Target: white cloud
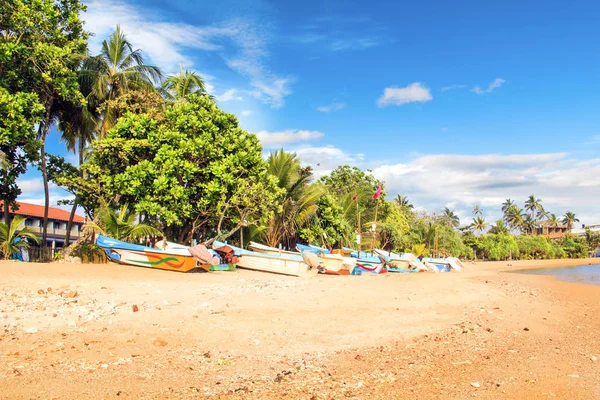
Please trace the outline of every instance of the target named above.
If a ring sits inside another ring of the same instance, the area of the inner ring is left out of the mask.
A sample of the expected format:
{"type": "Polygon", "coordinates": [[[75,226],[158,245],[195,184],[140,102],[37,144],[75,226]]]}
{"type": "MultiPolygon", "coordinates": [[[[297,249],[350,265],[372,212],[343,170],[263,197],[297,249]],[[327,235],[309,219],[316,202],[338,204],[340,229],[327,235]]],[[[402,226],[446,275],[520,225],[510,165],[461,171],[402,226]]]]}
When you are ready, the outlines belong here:
{"type": "Polygon", "coordinates": [[[473,92],[477,94],[483,94],[492,92],[495,89],[500,87],[506,82],[504,79],[500,78],[496,78],[493,82],[491,82],[486,90],[482,89],[480,86],[476,86],[473,88],[473,92]]]}
{"type": "Polygon", "coordinates": [[[385,88],[383,95],[379,98],[377,103],[379,107],[384,107],[390,105],[400,105],[413,102],[425,102],[433,100],[429,89],[423,86],[419,82],[415,82],[403,88],[385,88]]]}
{"type": "Polygon", "coordinates": [[[582,223],[600,222],[600,213],[597,209],[597,200],[600,196],[600,183],[594,178],[600,175],[600,159],[584,161],[570,158],[564,152],[544,154],[506,155],[490,154],[476,156],[466,155],[426,155],[420,156],[407,163],[382,165],[373,171],[376,177],[384,180],[391,195],[402,193],[408,196],[415,205],[423,206],[430,211],[440,211],[445,204],[454,203],[459,211],[470,221],[472,206],[477,205],[482,206],[490,223],[501,216],[501,203],[510,197],[522,206],[526,197],[532,193],[541,198],[548,211],[561,215],[567,210],[571,210],[580,216],[582,223]]]}
{"type": "Polygon", "coordinates": [[[240,92],[236,89],[230,89],[220,95],[214,95],[215,99],[219,102],[238,101],[240,101],[244,99],[238,93],[240,92]]]}
{"type": "Polygon", "coordinates": [[[201,26],[165,21],[164,17],[146,8],[139,8],[113,0],[93,0],[87,3],[88,11],[83,17],[86,29],[97,34],[89,40],[92,53],[98,53],[102,41],[115,29],[116,23],[120,25],[135,48],[141,48],[151,61],[166,72],[176,69],[179,63],[185,67],[193,67],[194,61],[189,55],[191,51],[207,51],[214,52],[223,58],[228,67],[249,79],[249,84],[253,89],[253,95],[276,108],[283,106],[285,97],[291,93],[290,85],[293,79],[289,77],[281,77],[271,71],[267,65],[269,54],[267,48],[269,33],[259,28],[265,24],[258,24],[243,18],[234,19],[223,23],[205,26],[201,26]]]}
{"type": "Polygon", "coordinates": [[[252,111],[248,110],[242,110],[240,113],[240,115],[244,117],[248,117],[252,115],[252,111]]]}
{"type": "Polygon", "coordinates": [[[340,165],[348,164],[352,165],[361,162],[359,155],[355,156],[347,154],[342,150],[336,147],[329,145],[330,146],[316,147],[308,146],[299,148],[291,151],[295,152],[303,165],[312,167],[315,178],[318,178],[329,173],[340,165]]]}
{"type": "Polygon", "coordinates": [[[321,139],[324,135],[322,132],[305,130],[287,130],[283,131],[275,132],[261,131],[256,133],[256,135],[262,143],[264,147],[276,147],[298,142],[304,142],[321,139]]]}
{"type": "Polygon", "coordinates": [[[458,84],[455,84],[444,87],[442,87],[441,90],[443,92],[447,91],[452,90],[462,89],[467,87],[467,85],[458,84]]]}
{"type": "Polygon", "coordinates": [[[321,106],[317,108],[317,111],[326,113],[338,111],[343,109],[347,106],[345,105],[347,104],[334,102],[334,103],[325,106],[321,106]]]}

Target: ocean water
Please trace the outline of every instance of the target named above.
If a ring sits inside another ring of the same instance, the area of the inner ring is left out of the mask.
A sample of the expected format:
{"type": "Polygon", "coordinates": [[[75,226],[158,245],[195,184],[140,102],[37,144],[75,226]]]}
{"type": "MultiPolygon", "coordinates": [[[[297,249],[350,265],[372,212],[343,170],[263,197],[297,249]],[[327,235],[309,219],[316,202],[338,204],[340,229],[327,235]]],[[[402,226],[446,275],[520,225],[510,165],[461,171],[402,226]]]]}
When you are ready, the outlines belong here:
{"type": "Polygon", "coordinates": [[[515,273],[538,275],[546,275],[553,276],[560,280],[570,282],[586,284],[600,285],[600,265],[587,265],[583,266],[579,266],[558,268],[550,268],[530,270],[525,270],[515,271],[515,273]]]}

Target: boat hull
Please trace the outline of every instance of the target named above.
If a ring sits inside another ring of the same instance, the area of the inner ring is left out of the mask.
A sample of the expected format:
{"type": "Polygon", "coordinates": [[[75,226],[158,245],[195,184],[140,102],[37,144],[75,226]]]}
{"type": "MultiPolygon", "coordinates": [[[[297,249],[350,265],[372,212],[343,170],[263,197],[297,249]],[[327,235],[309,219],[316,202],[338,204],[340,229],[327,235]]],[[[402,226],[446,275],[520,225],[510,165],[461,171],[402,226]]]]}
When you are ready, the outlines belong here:
{"type": "Polygon", "coordinates": [[[105,252],[109,260],[124,265],[128,265],[165,270],[181,272],[187,272],[197,267],[197,262],[192,256],[188,256],[159,251],[155,252],[150,251],[118,249],[119,248],[106,248],[105,252]]]}
{"type": "Polygon", "coordinates": [[[302,261],[298,260],[290,259],[283,257],[275,257],[263,256],[259,254],[243,254],[239,256],[237,267],[259,271],[295,276],[316,276],[319,270],[311,268],[302,261]]]}

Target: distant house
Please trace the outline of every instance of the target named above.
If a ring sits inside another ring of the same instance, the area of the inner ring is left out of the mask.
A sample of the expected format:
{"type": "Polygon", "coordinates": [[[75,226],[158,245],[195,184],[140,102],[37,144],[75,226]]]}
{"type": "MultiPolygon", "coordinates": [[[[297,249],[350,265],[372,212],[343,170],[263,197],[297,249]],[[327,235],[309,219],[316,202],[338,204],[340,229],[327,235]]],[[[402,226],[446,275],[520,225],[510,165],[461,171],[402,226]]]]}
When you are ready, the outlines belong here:
{"type": "MultiPolygon", "coordinates": [[[[69,212],[58,208],[50,207],[48,211],[47,246],[54,248],[64,246],[67,224],[70,216],[69,212]]],[[[18,210],[10,210],[11,218],[17,215],[27,217],[20,228],[26,227],[37,233],[41,240],[44,211],[44,206],[20,202],[16,202],[19,205],[18,210]]],[[[70,244],[79,238],[83,226],[86,220],[83,216],[75,215],[73,220],[73,224],[71,229],[70,244]]],[[[4,222],[4,204],[0,200],[0,211],[1,209],[0,221],[4,222]]]]}
{"type": "Polygon", "coordinates": [[[569,231],[568,226],[564,225],[552,225],[547,221],[542,221],[538,227],[534,229],[534,234],[546,236],[553,239],[556,238],[560,238],[566,235],[569,231]]]}
{"type": "Polygon", "coordinates": [[[581,229],[574,229],[573,228],[572,233],[578,236],[585,236],[587,230],[588,230],[594,233],[600,233],[600,224],[583,224],[585,225],[581,225],[581,229]]]}

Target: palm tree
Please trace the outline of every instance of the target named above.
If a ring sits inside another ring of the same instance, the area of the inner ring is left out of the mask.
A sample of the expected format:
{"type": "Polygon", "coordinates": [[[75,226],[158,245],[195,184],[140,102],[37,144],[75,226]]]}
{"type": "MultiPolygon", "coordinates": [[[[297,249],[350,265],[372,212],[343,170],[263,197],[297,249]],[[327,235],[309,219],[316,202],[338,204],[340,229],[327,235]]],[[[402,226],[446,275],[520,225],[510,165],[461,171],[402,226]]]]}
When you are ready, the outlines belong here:
{"type": "Polygon", "coordinates": [[[482,215],[483,213],[479,205],[475,205],[472,211],[472,212],[474,216],[482,215]]]}
{"type": "Polygon", "coordinates": [[[137,223],[137,215],[129,210],[128,204],[124,204],[118,212],[111,208],[106,206],[101,207],[98,213],[97,223],[89,222],[83,226],[84,230],[90,231],[111,237],[118,240],[131,241],[150,235],[162,235],[159,230],[149,225],[142,223],[137,223]]]}
{"type": "Polygon", "coordinates": [[[569,211],[567,211],[563,217],[562,222],[568,227],[568,231],[571,232],[572,228],[576,222],[580,222],[580,221],[573,212],[569,211]]]}
{"type": "Polygon", "coordinates": [[[536,219],[535,215],[537,211],[543,211],[542,200],[543,199],[536,198],[533,194],[528,197],[528,198],[525,203],[525,210],[531,212],[533,221],[537,220],[536,219]]]}
{"type": "Polygon", "coordinates": [[[484,233],[488,225],[488,223],[486,222],[484,217],[478,216],[473,219],[473,221],[470,226],[473,231],[475,232],[479,232],[484,233]]]}
{"type": "Polygon", "coordinates": [[[398,194],[394,201],[401,209],[406,211],[411,210],[415,207],[409,202],[409,201],[407,196],[403,196],[402,194],[398,194]]]}
{"type": "MultiPolygon", "coordinates": [[[[85,60],[83,69],[86,73],[86,78],[90,80],[92,89],[92,95],[102,103],[113,99],[133,88],[148,91],[155,91],[155,84],[162,80],[162,73],[158,67],[145,64],[143,54],[140,49],[134,49],[118,25],[108,40],[103,41],[100,54],[85,60]]],[[[103,120],[99,135],[103,137],[106,131],[115,121],[115,117],[111,111],[108,104],[104,109],[103,120]]]]}
{"type": "Polygon", "coordinates": [[[556,214],[552,213],[547,216],[547,222],[549,227],[558,227],[559,221],[559,219],[556,214]]]}
{"type": "Polygon", "coordinates": [[[511,208],[515,205],[514,201],[512,199],[508,198],[503,204],[502,202],[502,212],[506,215],[511,208]]]}
{"type": "Polygon", "coordinates": [[[442,217],[442,221],[443,219],[445,225],[452,228],[457,228],[460,224],[460,220],[458,216],[451,210],[447,207],[445,207],[443,211],[442,217]]]}
{"type": "Polygon", "coordinates": [[[161,88],[161,92],[166,99],[170,101],[176,101],[181,102],[185,101],[188,96],[192,94],[206,95],[212,98],[207,92],[203,78],[194,71],[184,70],[180,64],[180,71],[178,75],[171,75],[165,79],[161,88]]]}
{"type": "Polygon", "coordinates": [[[502,219],[498,219],[495,223],[491,228],[488,233],[495,234],[508,234],[509,232],[508,228],[504,225],[504,221],[502,219]]]}
{"type": "Polygon", "coordinates": [[[528,214],[524,214],[522,218],[522,222],[521,224],[522,228],[525,232],[529,234],[533,234],[535,227],[536,229],[537,223],[534,216],[528,214]]]}
{"type": "Polygon", "coordinates": [[[39,239],[34,232],[25,227],[18,232],[17,231],[27,218],[20,216],[15,216],[9,225],[0,222],[0,251],[3,255],[5,260],[9,260],[10,256],[24,247],[29,247],[28,241],[21,241],[17,243],[14,243],[17,237],[24,236],[32,240],[37,243],[39,243],[39,239]]]}
{"type": "Polygon", "coordinates": [[[317,202],[323,194],[322,187],[315,185],[309,185],[312,175],[311,167],[302,168],[300,162],[295,153],[291,153],[280,150],[271,152],[267,161],[269,174],[278,177],[278,186],[286,191],[282,202],[283,210],[269,221],[269,228],[264,235],[265,241],[270,245],[275,247],[283,242],[290,248],[294,247],[298,231],[306,226],[317,210],[317,202]]]}

